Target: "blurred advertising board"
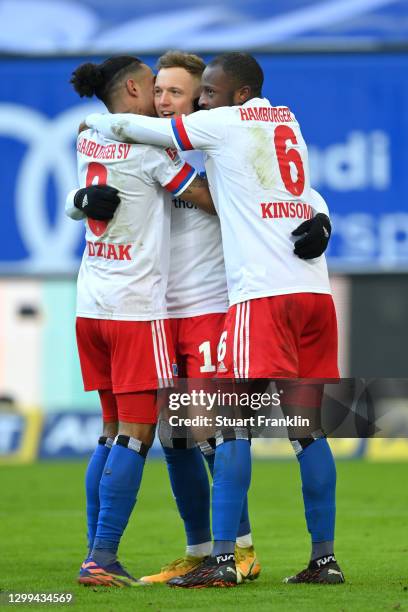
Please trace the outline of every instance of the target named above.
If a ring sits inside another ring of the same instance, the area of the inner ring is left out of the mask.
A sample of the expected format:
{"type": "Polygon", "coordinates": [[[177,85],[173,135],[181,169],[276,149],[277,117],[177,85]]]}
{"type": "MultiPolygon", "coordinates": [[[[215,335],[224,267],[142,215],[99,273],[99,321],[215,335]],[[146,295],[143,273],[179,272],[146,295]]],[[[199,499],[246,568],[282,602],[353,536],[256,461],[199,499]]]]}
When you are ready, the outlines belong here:
{"type": "MultiPolygon", "coordinates": [[[[408,93],[408,81],[402,77],[408,71],[408,54],[329,54],[304,54],[257,55],[265,71],[264,94],[276,105],[288,105],[298,118],[309,149],[312,183],[328,201],[334,229],[328,255],[331,269],[341,271],[388,271],[408,269],[408,212],[406,198],[408,187],[408,134],[404,102],[408,93]]],[[[83,245],[83,227],[65,218],[64,205],[66,193],[77,185],[74,145],[77,126],[88,113],[102,108],[98,102],[84,102],[77,97],[68,82],[72,71],[87,58],[20,59],[3,57],[0,61],[0,76],[3,94],[0,103],[0,144],[3,211],[3,238],[0,244],[0,274],[74,274],[78,267],[83,245]]],[[[157,58],[147,55],[144,60],[153,66],[157,58]]]]}
{"type": "MultiPolygon", "coordinates": [[[[37,459],[45,460],[54,459],[62,459],[66,460],[88,458],[93,451],[101,432],[101,418],[99,413],[86,411],[62,411],[46,415],[36,408],[24,409],[14,407],[0,411],[0,465],[9,464],[29,463],[37,459]]],[[[156,440],[150,452],[152,457],[161,455],[160,443],[156,440]]]]}
{"type": "MultiPolygon", "coordinates": [[[[191,379],[178,379],[171,388],[161,390],[159,395],[161,439],[166,439],[166,445],[173,446],[183,438],[189,447],[195,446],[196,440],[214,437],[217,441],[232,428],[237,432],[250,432],[254,459],[292,459],[301,448],[297,440],[303,438],[319,438],[325,432],[336,457],[347,459],[363,458],[375,461],[391,461],[408,460],[408,379],[359,379],[355,378],[329,382],[309,379],[298,380],[251,381],[255,386],[244,386],[245,391],[236,392],[238,385],[222,383],[208,379],[192,386],[191,379]],[[318,411],[311,398],[320,397],[318,411]],[[294,440],[293,448],[287,436],[294,440]]],[[[0,405],[0,463],[22,463],[40,459],[64,459],[87,458],[92,452],[101,431],[101,416],[98,410],[85,410],[74,406],[70,409],[43,411],[38,408],[25,407],[2,397],[0,405]]],[[[157,438],[149,456],[161,456],[160,444],[157,438]]]]}
{"type": "MultiPolygon", "coordinates": [[[[20,412],[0,412],[0,466],[8,464],[29,463],[38,459],[45,460],[66,460],[87,459],[93,451],[101,430],[99,414],[84,412],[61,412],[50,414],[43,414],[38,410],[20,412]]],[[[330,439],[330,444],[336,459],[366,459],[372,461],[408,461],[408,438],[387,439],[383,438],[355,439],[330,439]]],[[[295,456],[291,445],[287,439],[271,438],[259,438],[252,441],[252,452],[254,459],[271,460],[294,460],[295,456]]],[[[149,453],[150,458],[162,457],[161,447],[157,437],[149,453]]]]}

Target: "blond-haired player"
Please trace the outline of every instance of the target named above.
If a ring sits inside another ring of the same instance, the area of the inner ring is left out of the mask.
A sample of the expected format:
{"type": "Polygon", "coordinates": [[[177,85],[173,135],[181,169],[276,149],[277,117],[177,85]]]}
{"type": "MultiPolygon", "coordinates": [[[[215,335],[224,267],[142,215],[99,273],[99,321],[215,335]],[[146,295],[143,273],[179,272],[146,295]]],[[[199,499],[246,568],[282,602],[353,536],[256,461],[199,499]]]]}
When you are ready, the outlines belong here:
{"type": "MultiPolygon", "coordinates": [[[[212,378],[215,372],[217,348],[228,306],[228,297],[219,216],[211,216],[183,197],[174,197],[171,204],[171,237],[169,277],[166,299],[180,377],[192,379],[212,378]]],[[[211,552],[210,495],[207,471],[200,450],[193,440],[175,435],[163,420],[158,430],[165,455],[173,493],[184,524],[187,541],[185,555],[163,567],[158,574],[142,577],[143,582],[163,582],[192,570],[211,552]]],[[[203,60],[196,55],[179,51],[169,51],[158,59],[154,93],[155,106],[158,116],[171,118],[194,112],[200,92],[201,77],[205,67],[203,60]]],[[[242,578],[251,580],[258,577],[260,569],[253,546],[246,497],[241,516],[236,545],[236,565],[242,578]]],[[[181,153],[183,159],[194,166],[201,173],[205,173],[203,156],[200,151],[181,153]]],[[[200,445],[211,472],[213,473],[215,440],[210,439],[200,445]]]]}

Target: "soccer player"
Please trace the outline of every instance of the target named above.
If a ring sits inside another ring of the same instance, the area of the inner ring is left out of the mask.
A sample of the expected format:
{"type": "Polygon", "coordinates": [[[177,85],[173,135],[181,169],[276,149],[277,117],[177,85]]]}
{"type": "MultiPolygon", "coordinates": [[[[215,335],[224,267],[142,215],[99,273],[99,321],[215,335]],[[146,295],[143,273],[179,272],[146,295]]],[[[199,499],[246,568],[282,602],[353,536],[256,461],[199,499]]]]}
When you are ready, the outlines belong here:
{"type": "MultiPolygon", "coordinates": [[[[103,414],[103,434],[88,466],[86,481],[89,556],[82,565],[78,579],[83,584],[118,586],[134,586],[142,584],[127,572],[117,559],[118,546],[136,501],[147,453],[152,442],[157,418],[157,389],[170,385],[177,368],[167,313],[165,294],[167,285],[170,229],[170,210],[165,201],[163,187],[175,196],[182,195],[211,210],[212,202],[206,183],[189,164],[182,161],[176,152],[148,146],[120,144],[105,138],[92,130],[80,132],[77,143],[78,171],[81,189],[74,194],[73,207],[66,212],[86,219],[86,246],[78,277],[77,314],[77,342],[85,390],[98,390],[103,414]],[[96,191],[85,188],[107,183],[111,185],[110,202],[116,198],[113,208],[121,201],[111,220],[110,203],[98,201],[96,191]]],[[[96,96],[104,102],[110,112],[131,112],[154,116],[153,95],[154,76],[150,68],[132,56],[119,56],[107,60],[101,64],[83,64],[73,74],[71,81],[79,96],[96,96]]]]}
{"type": "MultiPolygon", "coordinates": [[[[206,169],[221,226],[230,305],[218,350],[218,375],[239,379],[260,378],[338,378],[336,317],[324,257],[308,260],[295,256],[291,234],[299,222],[311,221],[313,213],[306,146],[294,115],[287,107],[273,107],[262,95],[263,73],[255,59],[247,54],[227,53],[212,61],[203,75],[203,104],[206,96],[228,106],[173,119],[157,119],[131,116],[123,127],[122,116],[92,114],[85,122],[106,136],[166,146],[174,143],[181,150],[200,149],[206,152],[206,169]]],[[[196,569],[182,577],[171,580],[170,584],[182,587],[235,586],[234,546],[242,505],[250,483],[250,455],[249,440],[220,436],[216,450],[213,491],[213,522],[214,544],[211,556],[196,569]]],[[[339,583],[345,580],[335,560],[333,549],[335,509],[335,467],[330,448],[324,435],[318,435],[293,441],[300,464],[307,524],[312,537],[312,554],[308,568],[287,581],[293,582],[339,583]]],[[[317,220],[322,242],[327,239],[328,229],[322,217],[317,220]]]]}
{"type": "MultiPolygon", "coordinates": [[[[171,234],[170,267],[167,294],[167,303],[180,377],[197,379],[213,377],[216,370],[216,351],[228,305],[228,298],[219,217],[209,215],[190,202],[176,196],[171,203],[171,234]]],[[[207,472],[199,449],[193,440],[174,436],[166,423],[160,421],[159,434],[166,459],[172,490],[185,528],[187,543],[185,555],[163,567],[158,574],[142,577],[144,582],[164,582],[176,576],[184,575],[200,563],[211,551],[212,542],[210,524],[210,496],[207,472]]],[[[154,93],[156,111],[159,117],[174,117],[191,114],[199,97],[201,77],[205,67],[203,60],[195,55],[178,51],[170,51],[159,58],[154,93]]],[[[248,513],[248,503],[245,499],[237,536],[236,555],[237,570],[243,578],[252,580],[258,577],[260,568],[253,546],[248,513]]],[[[202,152],[181,152],[181,157],[193,165],[198,171],[205,173],[202,152]]],[[[201,445],[211,473],[213,472],[215,439],[201,445]]]]}

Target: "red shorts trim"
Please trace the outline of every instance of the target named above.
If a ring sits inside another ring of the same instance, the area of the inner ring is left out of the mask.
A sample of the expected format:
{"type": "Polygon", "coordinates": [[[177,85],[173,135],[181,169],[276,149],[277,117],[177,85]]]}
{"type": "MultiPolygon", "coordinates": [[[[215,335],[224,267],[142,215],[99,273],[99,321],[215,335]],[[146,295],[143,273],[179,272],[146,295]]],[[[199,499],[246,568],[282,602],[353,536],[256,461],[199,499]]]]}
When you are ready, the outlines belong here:
{"type": "Polygon", "coordinates": [[[171,329],[175,347],[177,362],[179,369],[179,377],[188,378],[212,378],[216,374],[217,364],[217,348],[219,340],[223,327],[225,319],[225,313],[212,313],[198,316],[175,319],[170,319],[171,329]]]}
{"type": "Polygon", "coordinates": [[[300,293],[255,299],[232,306],[227,313],[223,332],[219,342],[217,377],[241,379],[258,378],[339,378],[337,359],[337,320],[332,296],[327,294],[300,293]]]}
{"type": "Polygon", "coordinates": [[[76,323],[77,343],[85,391],[107,389],[112,389],[114,394],[153,390],[172,385],[173,375],[178,375],[170,327],[168,320],[145,321],[124,321],[93,319],[78,317],[76,323]]]}

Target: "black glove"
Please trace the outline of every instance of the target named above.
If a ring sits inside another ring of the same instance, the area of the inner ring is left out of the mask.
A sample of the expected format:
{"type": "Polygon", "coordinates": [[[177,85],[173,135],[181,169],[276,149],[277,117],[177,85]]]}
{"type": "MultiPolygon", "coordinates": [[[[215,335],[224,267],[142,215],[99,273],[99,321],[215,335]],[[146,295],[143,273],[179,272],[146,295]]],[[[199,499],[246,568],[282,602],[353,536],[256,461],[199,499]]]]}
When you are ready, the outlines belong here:
{"type": "Polygon", "coordinates": [[[327,248],[331,233],[331,225],[329,217],[322,213],[318,213],[315,217],[300,224],[292,233],[293,236],[303,236],[294,243],[294,252],[300,259],[312,259],[321,256],[327,248]]]}
{"type": "Polygon", "coordinates": [[[96,220],[104,221],[112,219],[117,208],[120,203],[120,199],[118,195],[118,190],[108,185],[92,185],[85,188],[79,189],[74,196],[74,203],[75,207],[82,211],[86,216],[96,220]]]}

